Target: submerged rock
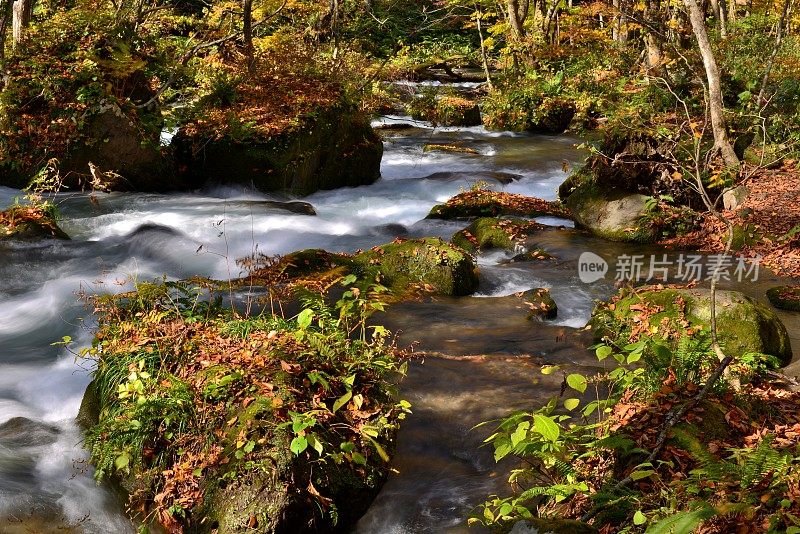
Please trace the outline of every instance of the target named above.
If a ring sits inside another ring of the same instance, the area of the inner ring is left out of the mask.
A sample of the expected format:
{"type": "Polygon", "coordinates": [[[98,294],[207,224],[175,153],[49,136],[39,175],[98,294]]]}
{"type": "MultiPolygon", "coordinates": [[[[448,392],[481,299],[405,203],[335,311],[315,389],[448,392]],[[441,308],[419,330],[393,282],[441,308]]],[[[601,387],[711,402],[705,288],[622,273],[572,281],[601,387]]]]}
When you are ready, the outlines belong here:
{"type": "MultiPolygon", "coordinates": [[[[711,309],[710,289],[683,289],[644,287],[632,291],[624,290],[611,306],[603,304],[596,309],[590,322],[598,339],[607,336],[616,337],[619,332],[629,332],[635,327],[642,329],[642,320],[647,320],[653,328],[686,333],[700,329],[710,331],[711,309]]],[[[721,290],[717,292],[717,326],[721,348],[727,354],[738,357],[748,353],[759,353],[775,356],[785,365],[792,360],[792,352],[789,336],[784,325],[770,308],[738,292],[721,290]]]]}
{"type": "Polygon", "coordinates": [[[0,425],[0,446],[15,448],[29,446],[40,446],[54,443],[57,439],[59,431],[57,427],[23,417],[14,417],[0,425]]]}
{"type": "Polygon", "coordinates": [[[768,289],[767,296],[772,305],[776,308],[791,311],[800,311],[800,286],[779,286],[768,289]]]}

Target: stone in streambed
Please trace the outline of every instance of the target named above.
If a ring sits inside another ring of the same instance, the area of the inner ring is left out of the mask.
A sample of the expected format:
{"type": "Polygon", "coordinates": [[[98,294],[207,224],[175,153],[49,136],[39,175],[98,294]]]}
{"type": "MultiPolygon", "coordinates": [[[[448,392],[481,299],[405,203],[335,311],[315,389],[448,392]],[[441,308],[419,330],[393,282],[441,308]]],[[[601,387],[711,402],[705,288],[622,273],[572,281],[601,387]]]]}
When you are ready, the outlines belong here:
{"type": "Polygon", "coordinates": [[[19,205],[0,212],[0,241],[11,239],[23,241],[36,241],[46,239],[70,240],[69,236],[59,227],[52,212],[37,207],[19,205]]]}
{"type": "Polygon", "coordinates": [[[553,202],[533,197],[483,189],[465,191],[449,199],[446,203],[434,206],[429,213],[426,218],[431,219],[469,219],[479,217],[495,217],[503,215],[508,216],[529,217],[550,216],[571,219],[570,211],[559,202],[553,202]]]}
{"type": "Polygon", "coordinates": [[[542,229],[543,225],[530,221],[518,219],[478,218],[467,228],[458,232],[452,237],[451,242],[467,251],[474,253],[482,250],[495,249],[515,250],[527,238],[532,234],[542,229]]]}
{"type": "MultiPolygon", "coordinates": [[[[455,296],[469,295],[477,289],[478,281],[475,264],[470,254],[458,247],[437,238],[424,238],[411,240],[397,239],[392,242],[352,255],[331,253],[321,249],[310,249],[294,252],[283,256],[271,272],[280,271],[285,280],[352,274],[364,280],[377,281],[389,288],[399,297],[419,288],[439,294],[455,296]]],[[[270,279],[267,273],[256,270],[248,279],[243,279],[241,283],[267,284],[270,279]]]]}

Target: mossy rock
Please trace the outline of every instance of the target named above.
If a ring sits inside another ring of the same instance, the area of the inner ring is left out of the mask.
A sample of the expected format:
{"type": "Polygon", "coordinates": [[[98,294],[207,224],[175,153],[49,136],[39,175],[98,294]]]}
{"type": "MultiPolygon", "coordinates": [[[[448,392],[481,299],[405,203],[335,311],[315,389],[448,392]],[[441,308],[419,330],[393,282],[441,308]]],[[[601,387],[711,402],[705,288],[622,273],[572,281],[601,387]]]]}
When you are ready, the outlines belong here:
{"type": "MultiPolygon", "coordinates": [[[[372,184],[380,177],[380,163],[384,149],[381,139],[371,128],[367,118],[345,104],[341,103],[300,118],[298,127],[268,138],[243,132],[237,137],[230,131],[220,138],[210,138],[205,134],[193,134],[191,128],[182,128],[173,139],[177,163],[181,171],[180,175],[185,180],[201,184],[211,180],[229,183],[251,184],[261,191],[284,191],[305,196],[315,191],[372,184]]],[[[246,130],[247,116],[239,119],[246,130]]]]}
{"type": "Polygon", "coordinates": [[[565,203],[571,211],[577,226],[587,229],[597,236],[612,241],[652,243],[656,238],[655,234],[641,222],[646,212],[648,197],[640,194],[632,194],[620,191],[605,191],[590,183],[582,183],[566,198],[565,203]]]}
{"type": "Polygon", "coordinates": [[[354,274],[363,280],[378,281],[393,291],[396,297],[401,298],[418,288],[445,295],[460,296],[472,294],[477,288],[478,282],[475,264],[470,254],[461,248],[437,238],[426,238],[411,240],[398,240],[354,255],[332,253],[321,249],[308,249],[287,254],[268,272],[254,271],[251,276],[238,280],[238,285],[269,285],[279,271],[281,281],[294,281],[300,278],[309,279],[354,274]]]}
{"type": "Polygon", "coordinates": [[[557,317],[558,310],[556,302],[553,299],[548,289],[542,288],[536,288],[524,292],[521,297],[529,308],[528,320],[554,319],[557,317]]]}
{"type": "Polygon", "coordinates": [[[495,130],[506,130],[546,134],[559,134],[568,129],[577,109],[573,101],[558,97],[542,97],[530,100],[525,98],[523,103],[517,101],[505,103],[499,106],[491,104],[488,113],[484,115],[484,124],[487,128],[495,130]]]}
{"type": "Polygon", "coordinates": [[[402,294],[412,289],[412,286],[420,286],[441,294],[456,296],[469,295],[477,289],[478,281],[474,263],[470,254],[458,247],[437,238],[426,238],[405,241],[399,240],[353,256],[353,261],[362,275],[379,277],[382,283],[397,293],[402,294]]]}
{"type": "Polygon", "coordinates": [[[626,242],[651,243],[662,239],[684,234],[695,228],[700,216],[695,211],[685,206],[672,206],[647,196],[637,193],[630,193],[620,190],[606,190],[590,181],[579,181],[578,186],[571,182],[562,192],[570,191],[564,202],[572,213],[577,226],[588,230],[599,237],[613,241],[626,242]]]}
{"type": "Polygon", "coordinates": [[[456,96],[443,96],[435,99],[425,98],[418,98],[411,102],[408,109],[410,115],[416,120],[428,121],[435,125],[444,126],[458,126],[462,127],[477,126],[482,124],[480,110],[477,103],[468,99],[456,96]]]}
{"type": "Polygon", "coordinates": [[[800,311],[800,286],[779,286],[768,289],[767,296],[772,305],[776,308],[791,311],[800,311]]]}
{"type": "MultiPolygon", "coordinates": [[[[711,309],[710,289],[665,289],[645,287],[630,291],[624,289],[612,307],[601,305],[596,309],[590,322],[598,339],[604,337],[625,337],[641,318],[640,313],[630,307],[643,304],[660,310],[649,317],[649,323],[660,330],[665,327],[673,332],[687,332],[688,328],[710,331],[711,309]]],[[[775,313],[768,307],[736,291],[717,291],[717,327],[721,348],[727,355],[740,356],[749,353],[759,353],[775,356],[784,365],[792,360],[792,351],[787,330],[775,313]]]]}
{"type": "Polygon", "coordinates": [[[59,227],[53,214],[47,211],[27,206],[16,206],[0,213],[0,241],[7,240],[36,241],[46,239],[70,240],[69,236],[59,227]]]}
{"type": "Polygon", "coordinates": [[[426,218],[431,219],[470,219],[478,217],[490,217],[507,216],[530,217],[549,216],[565,218],[571,218],[571,212],[560,203],[522,195],[480,189],[464,192],[451,198],[444,204],[434,206],[429,213],[426,218]]]}
{"type": "Polygon", "coordinates": [[[497,249],[514,250],[525,238],[544,227],[540,224],[530,221],[515,219],[479,218],[468,227],[454,234],[451,240],[453,244],[472,253],[488,249],[497,249]]]}

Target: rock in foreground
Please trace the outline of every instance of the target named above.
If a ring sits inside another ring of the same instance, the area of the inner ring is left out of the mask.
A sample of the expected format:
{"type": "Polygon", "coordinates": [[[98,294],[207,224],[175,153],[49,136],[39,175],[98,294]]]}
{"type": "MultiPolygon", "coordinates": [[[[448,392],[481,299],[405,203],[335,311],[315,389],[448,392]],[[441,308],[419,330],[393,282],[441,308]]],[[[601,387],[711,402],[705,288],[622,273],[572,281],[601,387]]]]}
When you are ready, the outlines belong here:
{"type": "MultiPolygon", "coordinates": [[[[644,287],[632,291],[624,290],[608,305],[602,305],[596,310],[591,321],[597,336],[623,337],[638,333],[645,335],[665,335],[674,341],[676,334],[692,335],[700,329],[710,333],[711,305],[710,291],[703,289],[683,289],[644,287]]],[[[791,361],[792,351],[787,330],[775,313],[768,307],[738,292],[732,291],[718,291],[716,304],[718,333],[722,351],[737,358],[749,353],[759,353],[774,356],[784,365],[791,361]]]]}

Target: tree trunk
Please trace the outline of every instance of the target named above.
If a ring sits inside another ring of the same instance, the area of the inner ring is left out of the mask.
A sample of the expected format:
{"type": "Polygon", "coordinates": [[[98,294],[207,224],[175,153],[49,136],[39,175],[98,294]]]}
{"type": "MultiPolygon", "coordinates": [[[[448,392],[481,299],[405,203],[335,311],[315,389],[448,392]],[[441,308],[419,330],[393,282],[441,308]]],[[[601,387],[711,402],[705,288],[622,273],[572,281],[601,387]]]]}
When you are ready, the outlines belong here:
{"type": "MultiPolygon", "coordinates": [[[[648,74],[658,76],[663,75],[663,55],[662,38],[650,28],[644,27],[645,33],[644,37],[646,49],[646,65],[648,74]]],[[[659,0],[645,0],[644,19],[655,27],[661,27],[661,17],[659,0]]]]}
{"type": "Polygon", "coordinates": [[[740,163],[728,138],[726,123],[724,116],[724,109],[722,96],[720,74],[711,46],[708,36],[703,15],[696,0],[683,0],[689,14],[690,22],[697,41],[705,69],[708,86],[709,108],[714,138],[714,148],[719,151],[726,166],[732,168],[738,168],[740,163]]]}
{"type": "Polygon", "coordinates": [[[243,12],[243,34],[245,54],[248,68],[248,70],[252,70],[253,66],[253,46],[252,23],[252,0],[242,0],[243,12]]]}
{"type": "Polygon", "coordinates": [[[13,0],[0,0],[0,59],[4,58],[5,50],[5,39],[8,27],[11,21],[13,0]]]}
{"type": "Polygon", "coordinates": [[[524,18],[521,18],[520,4],[518,0],[507,0],[507,8],[509,23],[512,30],[512,35],[515,40],[519,40],[525,38],[524,18]]]}
{"type": "Polygon", "coordinates": [[[476,17],[477,27],[480,43],[482,62],[483,67],[489,89],[493,89],[488,62],[488,56],[483,35],[482,24],[482,19],[483,13],[479,6],[476,3],[476,17]]]}
{"type": "Polygon", "coordinates": [[[715,18],[719,21],[720,36],[724,39],[727,35],[727,30],[726,26],[724,6],[721,7],[720,0],[710,0],[711,8],[715,18]]]}
{"type": "Polygon", "coordinates": [[[23,38],[25,29],[29,26],[32,9],[32,0],[14,0],[12,8],[12,30],[13,44],[15,48],[20,43],[23,38]]]}

